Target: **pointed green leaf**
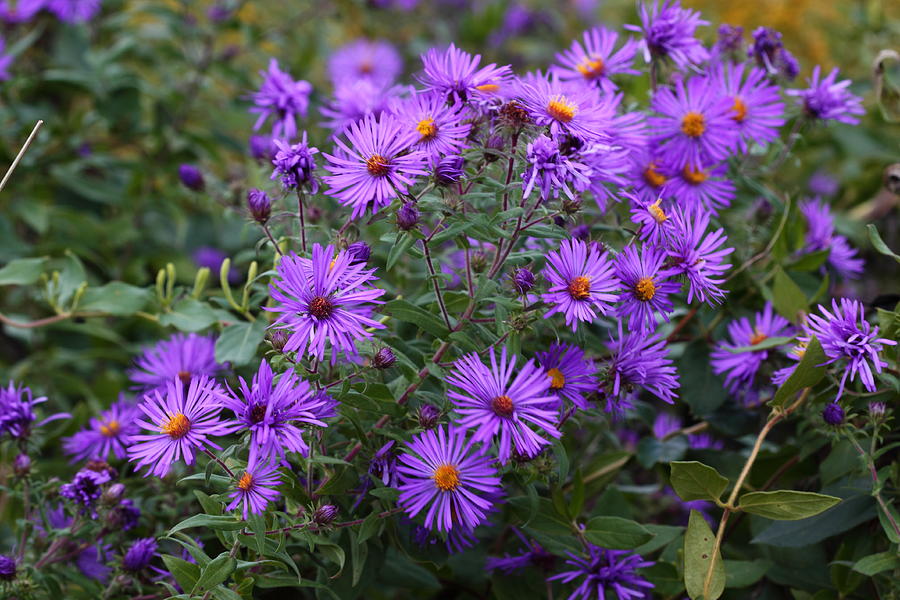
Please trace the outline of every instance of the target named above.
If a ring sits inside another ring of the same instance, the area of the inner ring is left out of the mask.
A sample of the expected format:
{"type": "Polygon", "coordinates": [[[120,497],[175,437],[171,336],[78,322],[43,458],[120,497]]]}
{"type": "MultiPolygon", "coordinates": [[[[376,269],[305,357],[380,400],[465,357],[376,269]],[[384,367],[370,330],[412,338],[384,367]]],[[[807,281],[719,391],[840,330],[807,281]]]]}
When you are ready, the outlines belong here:
{"type": "Polygon", "coordinates": [[[650,541],[655,535],[638,523],[624,518],[609,516],[602,516],[591,519],[586,525],[584,535],[587,540],[596,545],[611,549],[622,549],[626,550],[635,548],[650,541]]]}
{"type": "Polygon", "coordinates": [[[747,512],[775,520],[798,520],[816,515],[839,503],[841,499],[836,497],[811,492],[780,490],[779,491],[757,492],[751,492],[741,496],[738,508],[747,512]]]}
{"type": "Polygon", "coordinates": [[[696,461],[687,461],[670,463],[671,469],[670,483],[677,494],[683,501],[702,500],[719,500],[728,484],[728,479],[717,472],[714,468],[696,461]]]}
{"type": "Polygon", "coordinates": [[[685,586],[689,597],[693,600],[715,600],[724,592],[726,577],[725,568],[719,552],[714,553],[715,541],[715,536],[703,516],[697,511],[691,510],[688,526],[685,534],[684,555],[684,566],[685,586]]]}
{"type": "Polygon", "coordinates": [[[188,518],[175,525],[168,533],[169,536],[176,532],[184,529],[200,527],[206,527],[220,531],[235,531],[244,527],[245,523],[230,516],[219,516],[203,514],[199,514],[188,518]]]}
{"type": "Polygon", "coordinates": [[[220,363],[230,362],[235,366],[247,364],[255,357],[258,346],[263,340],[265,333],[265,322],[262,318],[252,322],[239,322],[226,327],[216,341],[215,348],[216,361],[220,363]]]}
{"type": "Polygon", "coordinates": [[[227,552],[223,552],[209,563],[206,567],[202,569],[200,576],[193,589],[194,595],[200,590],[207,590],[220,584],[227,580],[234,571],[237,563],[236,559],[227,552]]]}
{"type": "Polygon", "coordinates": [[[894,551],[889,551],[867,556],[861,559],[854,564],[852,569],[866,576],[873,576],[881,572],[891,569],[896,569],[900,568],[900,555],[894,551]]]}
{"type": "Polygon", "coordinates": [[[795,370],[779,388],[769,403],[773,406],[782,406],[794,397],[803,388],[814,386],[825,376],[826,366],[823,364],[827,359],[817,338],[812,336],[802,357],[795,370]]]}
{"type": "Polygon", "coordinates": [[[776,266],[774,270],[773,295],[772,301],[775,308],[780,314],[793,322],[797,322],[799,312],[808,310],[808,299],[802,290],[794,281],[780,266],[776,266]]]}
{"type": "Polygon", "coordinates": [[[882,239],[876,227],[871,223],[866,226],[869,239],[876,251],[883,255],[891,257],[898,262],[900,262],[900,257],[890,249],[882,239]]]}
{"type": "Polygon", "coordinates": [[[12,260],[2,268],[0,268],[0,285],[29,285],[37,281],[40,277],[47,259],[45,258],[25,258],[12,260]]]}

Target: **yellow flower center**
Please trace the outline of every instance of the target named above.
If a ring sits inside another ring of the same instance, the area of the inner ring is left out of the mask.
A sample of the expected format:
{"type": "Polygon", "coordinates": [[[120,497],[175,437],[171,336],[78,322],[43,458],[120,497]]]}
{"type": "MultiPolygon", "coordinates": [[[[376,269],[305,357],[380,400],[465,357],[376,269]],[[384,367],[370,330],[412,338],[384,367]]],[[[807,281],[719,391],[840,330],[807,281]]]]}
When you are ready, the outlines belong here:
{"type": "Polygon", "coordinates": [[[635,286],[634,291],[636,297],[641,301],[646,302],[652,300],[655,295],[656,287],[652,278],[648,277],[640,278],[635,286]]]}
{"type": "Polygon", "coordinates": [[[651,187],[658,188],[664,184],[667,180],[666,176],[656,171],[656,165],[652,163],[645,169],[643,175],[645,180],[651,187]]]}
{"type": "Polygon", "coordinates": [[[491,409],[497,416],[504,417],[510,417],[513,413],[513,400],[508,396],[502,395],[493,398],[491,402],[491,409]]]}
{"type": "Polygon", "coordinates": [[[594,57],[592,58],[585,58],[581,63],[576,66],[576,69],[587,79],[595,79],[603,74],[605,67],[603,60],[599,57],[594,57]]]}
{"type": "Polygon", "coordinates": [[[376,154],[370,157],[366,162],[367,171],[372,175],[378,177],[386,176],[390,171],[390,161],[383,156],[376,154]]]}
{"type": "Polygon", "coordinates": [[[557,368],[552,368],[548,370],[547,374],[551,379],[550,388],[554,390],[558,390],[563,388],[565,384],[565,377],[563,373],[557,368]]]}
{"type": "Polygon", "coordinates": [[[682,173],[683,178],[689,183],[693,185],[699,185],[706,181],[708,174],[704,171],[700,170],[696,170],[689,166],[685,166],[682,173]]]}
{"type": "Polygon", "coordinates": [[[577,106],[572,103],[568,98],[562,95],[558,95],[550,99],[546,109],[548,113],[553,119],[566,123],[570,122],[577,113],[577,106]]]}
{"type": "Polygon", "coordinates": [[[456,466],[448,464],[443,464],[436,468],[433,475],[435,486],[441,491],[446,492],[456,490],[459,486],[459,480],[460,472],[456,466]]]}
{"type": "Polygon", "coordinates": [[[499,90],[500,86],[497,84],[492,83],[482,84],[483,85],[476,86],[476,89],[483,92],[495,92],[499,90]]]}
{"type": "Polygon", "coordinates": [[[117,420],[112,420],[107,423],[101,425],[100,430],[101,434],[106,437],[115,437],[120,431],[120,425],[117,420]]]}
{"type": "Polygon", "coordinates": [[[648,211],[657,223],[662,223],[666,221],[668,217],[660,205],[661,203],[661,198],[658,198],[654,203],[648,206],[648,211]]]}
{"type": "Polygon", "coordinates": [[[571,281],[568,286],[568,291],[573,299],[582,300],[587,299],[590,295],[590,278],[586,276],[579,276],[571,281]]]}
{"type": "Polygon", "coordinates": [[[747,111],[747,107],[740,97],[735,97],[733,107],[734,114],[733,118],[736,122],[741,123],[746,119],[747,111]]]}
{"type": "Polygon", "coordinates": [[[253,478],[250,472],[245,471],[237,484],[237,488],[245,492],[249,491],[253,483],[253,478]]]}
{"type": "Polygon", "coordinates": [[[755,345],[761,343],[769,337],[765,333],[761,332],[758,328],[754,328],[754,333],[750,339],[750,346],[755,345]]]}
{"type": "Polygon", "coordinates": [[[433,118],[426,118],[418,123],[416,127],[417,132],[421,135],[421,141],[427,141],[433,139],[436,135],[438,130],[433,118]]]}
{"type": "Polygon", "coordinates": [[[703,134],[705,130],[705,120],[703,115],[697,112],[691,111],[684,116],[681,127],[682,132],[687,136],[696,138],[703,134]]]}
{"type": "Polygon", "coordinates": [[[191,430],[191,424],[188,418],[183,413],[176,413],[161,427],[161,432],[167,434],[173,439],[178,439],[183,437],[191,430]]]}

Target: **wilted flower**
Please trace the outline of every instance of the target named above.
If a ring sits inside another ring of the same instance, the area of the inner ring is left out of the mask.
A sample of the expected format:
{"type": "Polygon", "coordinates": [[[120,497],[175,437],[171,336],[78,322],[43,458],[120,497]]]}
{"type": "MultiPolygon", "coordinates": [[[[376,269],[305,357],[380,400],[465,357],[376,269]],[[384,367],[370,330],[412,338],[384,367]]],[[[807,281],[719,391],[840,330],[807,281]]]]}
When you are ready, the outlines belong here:
{"type": "Polygon", "coordinates": [[[70,483],[62,485],[59,490],[60,496],[66,498],[79,505],[82,512],[94,519],[98,518],[95,506],[102,493],[102,485],[110,481],[110,476],[106,472],[93,470],[85,468],[79,471],[70,483]]]}

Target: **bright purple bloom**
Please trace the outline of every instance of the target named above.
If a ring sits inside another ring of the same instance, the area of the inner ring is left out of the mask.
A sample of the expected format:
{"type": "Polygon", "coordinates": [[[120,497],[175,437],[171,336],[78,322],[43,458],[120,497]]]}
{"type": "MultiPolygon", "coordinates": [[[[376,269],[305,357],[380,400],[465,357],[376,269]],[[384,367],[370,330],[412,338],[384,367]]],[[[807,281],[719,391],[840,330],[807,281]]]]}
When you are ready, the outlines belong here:
{"type": "Polygon", "coordinates": [[[106,584],[113,570],[109,565],[114,556],[113,550],[111,545],[98,540],[98,542],[79,553],[75,559],[75,564],[82,575],[100,582],[106,584]]]}
{"type": "Polygon", "coordinates": [[[602,315],[607,314],[618,297],[616,293],[619,287],[619,283],[614,274],[614,266],[607,252],[594,243],[589,244],[576,240],[562,240],[559,249],[548,254],[544,275],[550,285],[548,292],[542,295],[543,302],[554,305],[544,316],[548,318],[559,311],[566,315],[566,324],[575,330],[579,321],[593,322],[597,315],[594,309],[602,315]]]}
{"type": "Polygon", "coordinates": [[[228,495],[234,500],[226,507],[226,510],[232,510],[242,504],[242,517],[246,522],[249,514],[260,514],[265,511],[269,503],[279,496],[280,492],[274,489],[282,483],[277,463],[255,459],[257,458],[252,456],[247,466],[234,488],[228,495]]]}
{"type": "Polygon", "coordinates": [[[335,155],[324,153],[328,163],[325,168],[333,174],[323,177],[331,187],[326,191],[344,205],[353,206],[352,219],[358,218],[368,210],[375,213],[407,190],[413,183],[416,175],[426,175],[425,165],[428,155],[420,151],[405,152],[416,140],[415,133],[405,130],[401,122],[391,115],[383,113],[379,120],[370,115],[350,126],[346,133],[346,141],[337,139],[335,155]]]}
{"type": "Polygon", "coordinates": [[[110,482],[110,475],[105,471],[96,471],[86,468],[79,471],[70,483],[61,485],[59,491],[60,496],[69,499],[80,506],[80,511],[94,519],[98,518],[95,506],[102,493],[102,485],[110,482]]]}
{"type": "Polygon", "coordinates": [[[520,267],[515,269],[510,278],[513,284],[513,286],[519,294],[525,294],[533,288],[535,281],[535,274],[527,267],[520,267]]]}
{"type": "Polygon", "coordinates": [[[376,40],[358,39],[339,48],[328,58],[328,71],[332,82],[335,87],[348,80],[352,82],[361,79],[367,79],[382,87],[392,85],[403,69],[402,58],[391,44],[383,40],[376,40]]]}
{"type": "Polygon", "coordinates": [[[649,335],[645,332],[628,332],[623,334],[621,321],[618,327],[618,339],[610,341],[609,348],[611,355],[608,364],[607,382],[604,388],[608,401],[614,404],[624,401],[627,405],[630,398],[636,394],[637,389],[646,389],[660,399],[671,404],[677,396],[675,392],[679,385],[677,370],[668,356],[667,344],[655,334],[649,335]]]}
{"type": "Polygon", "coordinates": [[[631,220],[640,225],[638,232],[640,239],[645,242],[654,245],[665,246],[671,234],[674,230],[674,223],[662,206],[662,198],[658,198],[654,201],[648,202],[639,198],[633,198],[631,212],[631,220]]]}
{"type": "Polygon", "coordinates": [[[271,58],[267,71],[259,71],[264,80],[261,87],[253,96],[254,105],[249,112],[260,115],[252,128],[257,132],[271,116],[273,120],[272,138],[291,140],[298,133],[297,118],[304,118],[307,114],[312,87],[310,83],[304,80],[293,80],[289,74],[280,69],[277,59],[271,58]]]}
{"type": "Polygon", "coordinates": [[[100,11],[102,0],[47,0],[46,8],[56,16],[61,21],[68,23],[83,23],[89,21],[100,11]]]}
{"type": "Polygon", "coordinates": [[[314,175],[316,167],[314,155],[319,152],[317,148],[309,146],[305,130],[299,143],[293,144],[280,140],[274,140],[276,151],[272,163],[275,168],[270,178],[274,180],[280,178],[283,187],[288,190],[294,190],[306,186],[311,194],[315,194],[318,190],[318,183],[314,175]]]}
{"type": "Polygon", "coordinates": [[[508,553],[502,558],[488,557],[485,568],[489,570],[499,570],[507,574],[518,572],[525,568],[534,566],[546,571],[552,570],[557,558],[541,546],[536,541],[527,539],[517,527],[511,528],[526,549],[519,554],[511,557],[508,553]]]}
{"type": "Polygon", "coordinates": [[[287,352],[297,351],[300,356],[305,354],[324,360],[326,341],[332,345],[332,364],[336,363],[339,352],[344,352],[351,356],[357,356],[356,341],[373,337],[366,328],[383,329],[384,325],[370,318],[373,305],[384,303],[377,299],[386,292],[381,289],[368,287],[368,283],[375,279],[375,269],[366,269],[366,264],[356,260],[346,251],[335,251],[334,247],[314,244],[311,260],[292,253],[282,258],[277,267],[278,278],[270,284],[270,295],[278,305],[266,309],[280,314],[272,328],[289,330],[291,335],[283,350],[287,352]]]}
{"type": "Polygon", "coordinates": [[[369,259],[371,255],[371,247],[365,242],[360,240],[351,244],[347,248],[348,252],[354,260],[366,263],[369,259]]]}
{"type": "Polygon", "coordinates": [[[784,104],[781,99],[778,86],[768,81],[765,72],[758,68],[750,68],[745,77],[745,66],[741,64],[726,63],[719,66],[713,73],[713,77],[719,79],[722,91],[732,102],[731,122],[739,131],[738,147],[743,154],[749,151],[750,144],[754,142],[761,146],[778,139],[779,129],[785,122],[784,115],[784,104]]]}
{"type": "Polygon", "coordinates": [[[666,0],[660,8],[658,0],[654,0],[652,5],[642,1],[638,8],[641,26],[625,25],[625,29],[644,34],[639,46],[647,63],[654,59],[670,58],[681,70],[702,63],[708,58],[709,54],[695,35],[695,31],[698,26],[709,25],[707,21],[701,19],[699,12],[683,8],[678,1],[666,0]]]}
{"type": "Polygon", "coordinates": [[[132,543],[123,558],[122,565],[124,570],[135,574],[148,566],[155,555],[157,550],[157,541],[152,537],[138,539],[132,543]]]}
{"type": "Polygon", "coordinates": [[[858,375],[865,389],[870,392],[877,391],[872,370],[878,373],[888,364],[879,357],[884,345],[896,345],[897,341],[878,337],[879,328],[865,320],[863,303],[842,297],[839,304],[837,299],[833,299],[831,313],[823,304],[817,307],[822,314],[809,314],[808,319],[808,331],[817,337],[828,359],[824,364],[831,364],[844,359],[848,361],[841,377],[840,385],[835,400],[841,398],[848,376],[851,383],[858,375]]]}
{"type": "Polygon", "coordinates": [[[417,93],[406,99],[395,103],[393,113],[401,128],[401,137],[411,139],[412,149],[425,152],[430,166],[434,167],[442,156],[450,154],[458,154],[468,146],[467,139],[471,126],[462,122],[468,115],[458,101],[448,105],[444,96],[436,93],[417,93]]]}
{"type": "Polygon", "coordinates": [[[138,424],[149,433],[132,436],[132,445],[128,448],[129,460],[137,463],[138,467],[147,467],[145,477],[151,474],[164,478],[173,462],[183,457],[187,464],[193,464],[195,451],[204,451],[209,447],[222,449],[208,437],[227,435],[233,431],[234,427],[219,420],[219,414],[222,408],[222,395],[217,383],[204,375],[191,379],[189,388],[176,376],[170,381],[165,391],[156,389],[145,395],[139,407],[149,420],[138,420],[138,424]]]}
{"type": "Polygon", "coordinates": [[[33,398],[31,389],[25,386],[16,385],[11,380],[7,388],[0,387],[0,436],[7,433],[13,440],[27,440],[30,436],[32,429],[61,418],[72,418],[69,413],[56,413],[42,420],[35,425],[36,417],[34,410],[35,405],[45,402],[48,398],[44,397],[33,398]]]}
{"type": "Polygon", "coordinates": [[[710,363],[714,373],[725,375],[726,387],[733,393],[752,387],[757,372],[762,364],[769,356],[769,351],[764,349],[748,352],[734,353],[733,349],[757,345],[770,338],[793,335],[793,329],[787,319],[775,314],[771,303],[766,302],[763,312],[756,313],[753,324],[745,316],[728,324],[728,335],[731,342],[719,342],[712,353],[710,363]]]}
{"type": "Polygon", "coordinates": [[[704,76],[693,76],[688,79],[686,85],[683,79],[676,81],[673,87],[665,87],[658,90],[651,99],[651,106],[660,116],[649,117],[649,127],[655,132],[655,141],[659,142],[659,151],[667,162],[678,168],[711,164],[727,158],[731,153],[738,139],[738,130],[735,126],[733,106],[734,100],[725,95],[721,84],[713,78],[704,76]]]}
{"type": "Polygon", "coordinates": [[[590,169],[582,163],[572,160],[561,154],[559,145],[551,138],[545,135],[540,135],[528,144],[526,158],[528,162],[527,170],[522,174],[523,182],[523,198],[528,198],[535,188],[540,190],[541,197],[545,202],[551,198],[558,198],[561,190],[572,200],[575,196],[570,188],[571,184],[576,190],[583,189],[590,183],[589,177],[590,169]]]}
{"type": "Polygon", "coordinates": [[[603,600],[607,597],[607,592],[612,592],[618,600],[636,600],[652,597],[645,590],[656,587],[638,573],[638,569],[653,566],[656,562],[644,560],[640,555],[621,550],[609,550],[590,544],[587,557],[567,551],[568,558],[566,562],[572,569],[549,578],[548,581],[559,580],[566,584],[580,579],[579,585],[568,599],[592,600],[596,598],[603,600]]]}
{"type": "Polygon", "coordinates": [[[662,440],[671,434],[680,431],[683,425],[682,420],[677,416],[667,412],[659,412],[655,418],[652,429],[655,438],[662,440]]]}
{"type": "Polygon", "coordinates": [[[676,199],[679,206],[691,211],[701,210],[712,215],[718,215],[719,210],[729,207],[735,196],[736,187],[727,177],[727,167],[724,163],[709,168],[702,165],[686,166],[677,169],[662,165],[659,170],[667,177],[661,193],[663,197],[676,199]]]}
{"type": "Polygon", "coordinates": [[[462,393],[452,389],[447,393],[461,417],[457,422],[460,428],[473,430],[472,442],[487,442],[498,436],[498,459],[505,464],[511,455],[513,444],[518,455],[534,457],[550,442],[532,429],[531,424],[554,439],[561,436],[555,425],[559,403],[557,397],[550,392],[551,379],[531,360],[524,364],[513,380],[513,373],[517,360],[516,356],[507,357],[506,347],[502,349],[499,364],[493,346],[490,351],[490,368],[483,364],[476,352],[466,355],[455,362],[453,371],[445,378],[449,384],[460,389],[462,393]]]}
{"type": "Polygon", "coordinates": [[[0,580],[11,581],[16,577],[17,567],[15,559],[12,558],[5,555],[0,555],[0,580]]]}
{"type": "Polygon", "coordinates": [[[460,181],[464,174],[464,167],[465,161],[463,157],[458,155],[449,155],[442,158],[434,168],[434,179],[437,184],[444,186],[449,186],[460,181]]]}
{"type": "Polygon", "coordinates": [[[709,215],[704,211],[687,211],[673,210],[674,228],[670,241],[669,255],[674,259],[674,267],[677,271],[686,275],[689,283],[688,303],[692,302],[695,296],[702,302],[719,303],[726,293],[720,287],[725,281],[722,275],[732,265],[723,263],[724,258],[733,252],[734,248],[720,248],[727,240],[722,227],[708,235],[709,215]]]}
{"type": "Polygon", "coordinates": [[[215,360],[215,336],[202,336],[195,333],[189,334],[175,334],[167,340],[159,342],[153,347],[145,350],[143,354],[135,360],[135,368],[128,372],[131,380],[146,391],[154,389],[165,389],[173,377],[177,377],[186,385],[191,379],[200,376],[217,377],[226,367],[215,360]]]}
{"type": "Polygon", "coordinates": [[[634,195],[644,203],[652,203],[660,199],[664,191],[664,185],[667,181],[668,177],[659,169],[665,161],[657,154],[655,146],[631,153],[631,167],[628,177],[634,195]]]}
{"type": "Polygon", "coordinates": [[[377,118],[387,109],[391,101],[407,89],[398,86],[388,87],[375,83],[370,78],[354,80],[345,80],[335,87],[333,97],[327,105],[321,107],[320,111],[328,120],[322,124],[331,128],[336,136],[344,132],[352,125],[370,115],[377,118]]]}
{"type": "Polygon", "coordinates": [[[517,85],[517,93],[523,105],[536,125],[549,127],[551,134],[557,136],[568,134],[583,141],[607,141],[610,137],[609,132],[612,128],[612,120],[615,115],[615,108],[609,97],[600,97],[595,89],[582,82],[563,82],[554,76],[547,77],[539,72],[522,78],[517,85]]]}
{"type": "Polygon", "coordinates": [[[309,447],[303,439],[302,425],[328,427],[318,416],[324,400],[316,396],[308,383],[300,378],[291,370],[282,374],[276,383],[274,373],[265,358],[261,363],[249,386],[241,376],[240,381],[240,395],[229,388],[229,394],[223,398],[223,405],[234,413],[240,431],[247,430],[250,434],[250,463],[259,455],[264,459],[285,458],[285,452],[298,452],[304,456],[308,455],[309,447]]]}
{"type": "Polygon", "coordinates": [[[801,201],[800,210],[807,222],[808,229],[805,238],[805,245],[802,252],[807,253],[829,250],[828,262],[840,276],[851,279],[856,279],[864,271],[864,260],[858,257],[858,251],[851,247],[846,237],[835,234],[835,224],[828,205],[819,198],[801,201]]]}
{"type": "Polygon", "coordinates": [[[130,402],[121,398],[98,418],[92,418],[87,429],[81,431],[72,436],[63,439],[64,452],[72,456],[72,461],[96,459],[101,460],[106,460],[111,452],[118,459],[124,459],[126,455],[126,448],[131,442],[131,437],[140,431],[135,419],[138,415],[137,408],[130,402]]]}
{"type": "Polygon", "coordinates": [[[547,352],[538,352],[535,356],[538,363],[550,381],[550,393],[555,394],[561,399],[565,398],[582,410],[590,409],[586,396],[590,395],[597,387],[597,379],[594,374],[595,369],[590,360],[585,359],[584,351],[576,346],[572,346],[565,343],[553,343],[547,352]]]}
{"type": "Polygon", "coordinates": [[[46,7],[47,0],[3,0],[0,4],[0,19],[6,23],[10,24],[25,23],[31,21],[35,16],[38,13],[46,7]]]}
{"type": "Polygon", "coordinates": [[[621,281],[620,303],[617,308],[616,315],[627,320],[629,330],[651,331],[656,329],[656,314],[660,315],[668,322],[668,313],[672,312],[673,306],[669,296],[680,292],[681,286],[680,282],[668,280],[675,272],[663,268],[667,255],[663,248],[647,245],[640,252],[635,245],[628,245],[616,258],[616,276],[621,281]]]}
{"type": "Polygon", "coordinates": [[[598,88],[607,94],[612,94],[617,88],[616,84],[609,78],[613,75],[620,74],[639,75],[638,71],[631,67],[639,45],[630,38],[618,50],[614,51],[619,34],[603,27],[595,27],[584,32],[582,37],[583,43],[573,40],[570,49],[557,54],[556,59],[559,66],[554,67],[554,72],[562,81],[575,80],[584,81],[598,88]]]}
{"type": "Polygon", "coordinates": [[[466,439],[466,431],[461,428],[439,426],[414,436],[399,459],[400,494],[398,503],[410,517],[414,517],[427,508],[425,527],[443,532],[459,529],[471,531],[483,521],[502,493],[501,480],[492,464],[492,459],[474,447],[473,442],[466,439]]]}
{"type": "Polygon", "coordinates": [[[421,56],[424,71],[418,77],[421,84],[427,89],[446,96],[453,96],[464,103],[479,95],[491,95],[501,91],[508,82],[511,74],[509,65],[500,67],[492,63],[479,68],[481,55],[472,55],[458,48],[452,42],[444,52],[433,47],[421,56]]]}
{"type": "Polygon", "coordinates": [[[260,162],[269,162],[274,158],[276,151],[274,141],[270,136],[256,135],[252,135],[249,140],[249,144],[251,156],[256,160],[260,162]]]}
{"type": "Polygon", "coordinates": [[[838,68],[834,68],[827,76],[821,78],[821,67],[817,65],[813,70],[812,76],[808,80],[809,88],[802,90],[787,90],[787,94],[798,98],[802,105],[806,114],[811,118],[824,121],[833,120],[853,125],[858,124],[859,120],[854,115],[862,115],[865,111],[862,106],[862,98],[854,94],[847,89],[851,84],[850,80],[836,81],[838,74],[838,68]]]}

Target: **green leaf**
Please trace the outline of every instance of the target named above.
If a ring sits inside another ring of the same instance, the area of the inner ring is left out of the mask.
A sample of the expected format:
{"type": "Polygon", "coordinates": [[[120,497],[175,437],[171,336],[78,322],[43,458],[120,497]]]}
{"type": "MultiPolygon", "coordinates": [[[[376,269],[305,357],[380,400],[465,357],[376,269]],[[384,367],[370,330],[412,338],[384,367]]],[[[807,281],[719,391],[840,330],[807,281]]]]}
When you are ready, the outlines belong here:
{"type": "Polygon", "coordinates": [[[871,496],[862,494],[849,497],[831,509],[813,517],[796,521],[774,521],[753,538],[752,544],[764,544],[781,548],[791,548],[806,547],[847,531],[875,517],[876,513],[875,503],[871,496]]]}
{"type": "Polygon", "coordinates": [[[381,311],[400,321],[411,323],[424,330],[439,339],[444,339],[450,334],[443,321],[439,316],[428,311],[423,308],[416,306],[405,300],[400,299],[396,299],[388,302],[381,311]]]}
{"type": "Polygon", "coordinates": [[[206,567],[202,569],[200,576],[195,585],[192,593],[196,594],[200,589],[205,590],[214,587],[227,580],[229,576],[233,573],[237,564],[236,559],[227,552],[223,552],[209,563],[206,567]]]}
{"type": "Polygon", "coordinates": [[[634,549],[635,553],[643,555],[649,554],[666,546],[677,539],[683,533],[685,528],[680,526],[676,526],[653,524],[648,524],[644,527],[654,535],[653,539],[642,545],[634,549]]]}
{"type": "Polygon", "coordinates": [[[243,528],[245,524],[243,521],[237,520],[232,516],[221,516],[202,514],[198,514],[182,521],[172,528],[167,535],[171,536],[175,532],[190,528],[205,527],[220,531],[235,531],[243,528]]]}
{"type": "Polygon", "coordinates": [[[97,311],[119,316],[129,316],[143,309],[151,299],[151,290],[130,285],[122,282],[114,281],[99,287],[86,289],[78,308],[79,311],[97,311]]]}
{"type": "Polygon", "coordinates": [[[585,538],[592,543],[609,549],[626,550],[635,548],[650,541],[655,535],[638,523],[624,518],[609,516],[602,516],[591,519],[586,525],[584,532],[585,538]]]}
{"type": "Polygon", "coordinates": [[[177,557],[169,555],[162,555],[162,559],[167,569],[171,573],[178,584],[185,590],[193,589],[200,576],[200,570],[199,566],[177,557]]]}
{"type": "Polygon", "coordinates": [[[365,542],[359,543],[357,537],[351,531],[351,540],[350,544],[352,568],[351,573],[351,585],[355,587],[359,582],[359,580],[362,575],[368,556],[368,544],[365,542]]]}
{"type": "Polygon", "coordinates": [[[814,386],[824,377],[827,367],[823,364],[827,359],[816,336],[812,336],[804,353],[795,370],[776,392],[769,404],[773,406],[782,406],[792,399],[801,389],[814,386]]]}
{"type": "Polygon", "coordinates": [[[895,261],[900,262],[900,256],[891,251],[882,239],[876,227],[871,223],[866,226],[869,239],[875,250],[884,255],[894,258],[895,261]]]}
{"type": "Polygon", "coordinates": [[[725,560],[726,581],[725,588],[740,588],[747,587],[754,584],[761,579],[772,566],[771,561],[763,559],[753,560],[754,561],[732,560],[725,560]]]}
{"type": "Polygon", "coordinates": [[[712,467],[696,461],[687,462],[671,462],[671,470],[670,483],[680,498],[685,501],[700,500],[710,500],[718,501],[728,484],[728,480],[712,467]]]}
{"type": "Polygon", "coordinates": [[[749,346],[734,347],[726,345],[724,346],[727,351],[734,354],[759,351],[781,346],[791,342],[795,338],[784,336],[782,337],[770,337],[757,344],[749,346]]]}
{"type": "Polygon", "coordinates": [[[783,490],[764,492],[751,492],[741,496],[738,508],[749,513],[777,520],[798,520],[817,515],[839,503],[841,498],[810,492],[783,490]]]}
{"type": "Polygon", "coordinates": [[[853,565],[852,569],[866,576],[873,576],[884,571],[900,568],[900,555],[895,551],[888,551],[867,556],[859,560],[853,565]]]}
{"type": "Polygon", "coordinates": [[[360,526],[357,538],[357,543],[364,543],[369,539],[377,534],[380,528],[382,521],[378,516],[378,512],[373,512],[369,515],[368,515],[360,526]]]}
{"type": "Polygon", "coordinates": [[[160,315],[159,322],[161,326],[172,326],[182,331],[195,332],[205,329],[217,321],[217,317],[212,307],[208,304],[192,298],[185,298],[176,303],[172,308],[172,312],[168,312],[160,315]]]}
{"type": "Polygon", "coordinates": [[[415,238],[407,233],[399,233],[396,240],[392,246],[387,258],[386,266],[386,270],[390,271],[399,259],[407,255],[407,250],[415,243],[415,238]]]}
{"type": "Polygon", "coordinates": [[[343,569],[345,564],[345,552],[341,547],[335,544],[321,544],[316,547],[330,561],[338,565],[338,573],[332,576],[333,577],[340,573],[343,569]]]}
{"type": "Polygon", "coordinates": [[[259,345],[264,339],[266,322],[260,318],[252,322],[240,322],[225,327],[215,344],[215,353],[216,361],[220,363],[231,362],[233,366],[239,366],[247,364],[256,356],[256,351],[259,345]]]}
{"type": "Polygon", "coordinates": [[[773,296],[772,301],[775,308],[780,314],[793,322],[796,322],[801,311],[807,311],[808,307],[808,299],[802,290],[780,266],[776,266],[774,270],[773,296]]]}
{"type": "Polygon", "coordinates": [[[0,268],[0,285],[30,285],[37,281],[40,277],[47,259],[45,258],[25,258],[12,260],[2,268],[0,268]]]}
{"type": "Polygon", "coordinates": [[[249,529],[254,535],[249,537],[253,538],[252,542],[255,546],[258,554],[262,556],[265,552],[265,548],[267,524],[265,514],[251,514],[247,522],[249,529]]]}
{"type": "Polygon", "coordinates": [[[639,463],[646,468],[651,468],[657,463],[668,463],[681,459],[688,448],[688,444],[687,439],[683,436],[676,436],[666,440],[660,440],[653,437],[645,437],[638,444],[636,453],[636,457],[639,463]]]}
{"type": "MultiPolygon", "coordinates": [[[[681,357],[677,362],[677,368],[680,375],[681,391],[680,395],[689,405],[695,415],[701,418],[705,418],[717,410],[729,397],[723,379],[719,376],[714,374],[709,367],[709,347],[704,341],[698,340],[688,344],[681,357]]],[[[668,460],[678,460],[681,456],[674,456],[668,460]]]]}
{"type": "Polygon", "coordinates": [[[725,567],[718,551],[714,555],[715,541],[715,536],[703,516],[697,511],[691,510],[688,526],[685,534],[684,555],[684,573],[686,590],[691,600],[716,600],[723,592],[725,587],[726,575],[725,567]],[[711,576],[707,585],[706,578],[710,570],[712,564],[711,576]]]}

